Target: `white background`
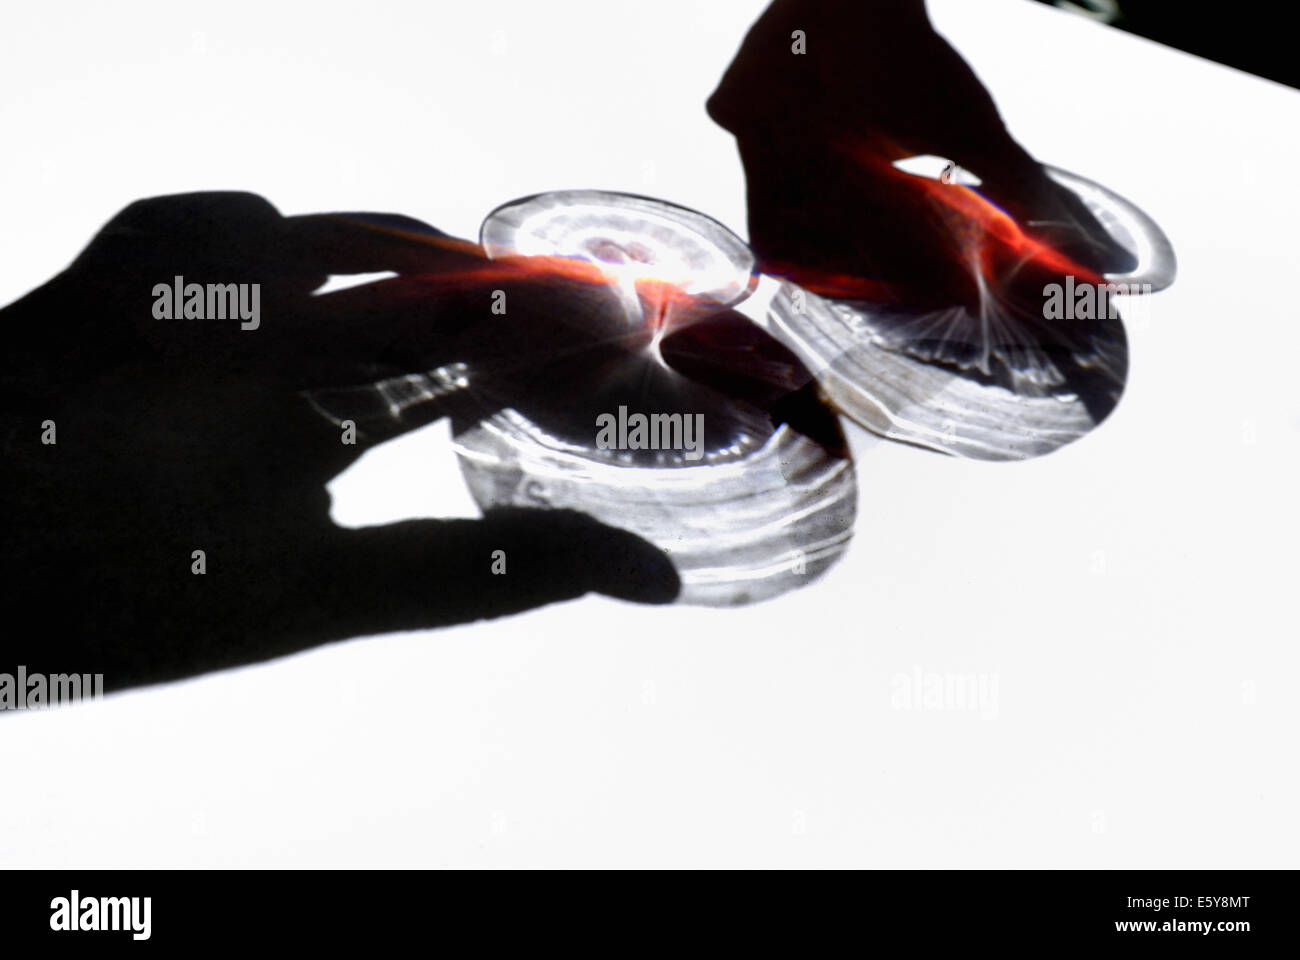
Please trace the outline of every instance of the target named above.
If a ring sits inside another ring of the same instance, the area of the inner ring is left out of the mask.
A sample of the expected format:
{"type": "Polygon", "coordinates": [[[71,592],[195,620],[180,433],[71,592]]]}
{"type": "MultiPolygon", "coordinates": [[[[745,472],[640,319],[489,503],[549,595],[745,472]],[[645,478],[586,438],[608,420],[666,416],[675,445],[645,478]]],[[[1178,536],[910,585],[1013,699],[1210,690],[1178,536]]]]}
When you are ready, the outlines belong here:
{"type": "MultiPolygon", "coordinates": [[[[354,640],[266,665],[0,722],[0,865],[41,867],[455,865],[1298,866],[1297,637],[1294,602],[1300,403],[1293,382],[1300,341],[1296,301],[1300,93],[1020,0],[932,0],[933,19],[990,87],[1013,133],[1039,158],[1100,181],[1140,204],[1168,231],[1180,260],[1180,277],[1133,327],[1129,390],[1110,420],[1078,444],[1025,465],[967,463],[853,434],[863,501],[850,554],[822,582],[747,610],[647,609],[596,597],[464,628],[354,640]],[[893,679],[914,672],[996,677],[996,712],[895,709],[893,679]]],[[[5,10],[0,37],[0,302],[10,301],[62,269],[107,219],[136,197],[203,189],[252,189],[288,213],[367,209],[403,212],[465,237],[497,203],[544,189],[594,187],[649,193],[705,211],[744,234],[743,177],[731,137],[708,121],[702,106],[764,1],[258,3],[25,5],[5,10]]],[[[376,523],[408,516],[474,515],[440,425],[376,450],[332,485],[339,523],[376,523]]]]}

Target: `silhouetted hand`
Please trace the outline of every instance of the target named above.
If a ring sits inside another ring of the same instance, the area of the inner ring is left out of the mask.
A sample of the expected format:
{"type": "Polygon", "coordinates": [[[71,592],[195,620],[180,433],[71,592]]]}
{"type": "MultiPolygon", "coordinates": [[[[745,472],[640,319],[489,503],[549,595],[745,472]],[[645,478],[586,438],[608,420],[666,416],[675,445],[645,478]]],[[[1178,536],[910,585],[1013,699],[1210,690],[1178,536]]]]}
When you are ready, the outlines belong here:
{"type": "Polygon", "coordinates": [[[1025,243],[1008,244],[990,226],[1001,208],[1034,239],[1095,273],[1128,271],[1134,262],[1071,192],[1060,187],[1007,131],[990,96],[965,61],[931,26],[922,0],[775,0],[752,28],[707,106],[712,118],[736,136],[746,172],[751,243],[764,271],[787,275],[813,290],[837,295],[835,277],[872,281],[864,288],[878,299],[933,306],[978,300],[979,290],[970,268],[972,238],[987,238],[996,250],[977,252],[1013,270],[1024,255],[1025,243]],[[996,205],[948,204],[934,182],[895,169],[894,160],[931,154],[954,162],[982,179],[979,191],[996,205]]]}
{"type": "Polygon", "coordinates": [[[325,484],[371,445],[445,413],[432,402],[379,430],[365,424],[353,445],[304,398],[303,390],[350,385],[472,359],[475,325],[490,317],[492,291],[505,288],[511,297],[510,319],[530,332],[515,344],[524,351],[556,330],[573,329],[600,292],[487,264],[480,249],[408,218],[374,215],[282,217],[262,197],[237,193],[203,193],[137,201],[112,220],[65,272],[0,313],[11,359],[0,382],[6,404],[3,572],[6,662],[45,672],[104,673],[107,688],[159,681],[266,659],[346,637],[470,621],[598,591],[629,599],[664,603],[677,595],[678,581],[669,559],[645,541],[570,511],[497,510],[481,520],[422,520],[348,531],[331,523],[325,484]],[[258,318],[158,317],[156,285],[173,286],[178,275],[188,284],[260,284],[258,318]],[[313,297],[329,275],[395,270],[398,278],[313,297]],[[494,551],[504,551],[506,574],[492,573],[494,551]]]}

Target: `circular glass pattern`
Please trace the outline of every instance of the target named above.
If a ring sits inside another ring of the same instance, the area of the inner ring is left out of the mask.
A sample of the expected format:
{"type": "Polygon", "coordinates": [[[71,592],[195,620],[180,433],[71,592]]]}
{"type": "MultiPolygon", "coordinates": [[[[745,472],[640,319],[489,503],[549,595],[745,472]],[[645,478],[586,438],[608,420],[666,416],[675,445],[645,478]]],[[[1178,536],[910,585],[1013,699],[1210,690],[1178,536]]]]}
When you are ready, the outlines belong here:
{"type": "Polygon", "coordinates": [[[960,457],[983,460],[1018,460],[1041,456],[1084,436],[1112,410],[1122,391],[1128,364],[1121,323],[1108,321],[1093,335],[1082,335],[1075,345],[1033,360],[1034,376],[1022,376],[1003,365],[1001,380],[928,357],[899,331],[942,329],[971,322],[961,306],[948,311],[908,313],[862,302],[827,300],[783,281],[760,318],[763,327],[797,356],[814,373],[829,402],[859,424],[881,436],[960,457]]]}
{"type": "Polygon", "coordinates": [[[545,193],[509,202],[492,211],[481,226],[480,243],[494,260],[510,256],[571,256],[604,266],[617,286],[647,280],[672,285],[688,295],[731,305],[747,297],[756,283],[753,254],[743,241],[720,223],[700,213],[663,201],[630,194],[590,190],[574,190],[545,193]]]}
{"type": "Polygon", "coordinates": [[[670,555],[682,579],[681,603],[730,606],[765,599],[810,582],[836,561],[850,540],[856,509],[856,477],[836,416],[818,400],[810,375],[796,357],[747,319],[721,305],[747,296],[755,283],[749,251],[729,230],[699,214],[646,198],[574,190],[517,201],[492,212],[482,228],[483,243],[491,257],[574,257],[607,267],[603,289],[569,291],[559,300],[537,284],[509,292],[510,314],[559,316],[568,331],[561,337],[533,336],[528,342],[528,365],[469,364],[467,399],[453,419],[454,440],[463,475],[476,502],[485,510],[505,506],[571,508],[638,534],[670,555]],[[664,285],[674,289],[669,312],[658,310],[664,285]]]}

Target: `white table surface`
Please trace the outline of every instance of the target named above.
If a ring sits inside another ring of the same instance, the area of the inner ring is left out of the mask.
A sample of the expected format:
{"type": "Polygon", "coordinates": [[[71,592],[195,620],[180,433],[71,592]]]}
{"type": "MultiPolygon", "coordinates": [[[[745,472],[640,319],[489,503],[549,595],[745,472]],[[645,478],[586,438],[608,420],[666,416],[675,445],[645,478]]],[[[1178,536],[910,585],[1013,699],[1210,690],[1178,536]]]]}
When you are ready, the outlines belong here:
{"type": "MultiPolygon", "coordinates": [[[[717,865],[968,866],[1295,866],[1300,858],[1296,593],[1300,392],[1296,391],[1300,93],[1023,0],[931,0],[932,18],[991,89],[1014,135],[1041,159],[1100,181],[1136,202],[1166,228],[1180,259],[1180,277],[1131,328],[1131,379],[1117,412],[1081,443],[1024,465],[967,463],[853,434],[863,500],[849,555],[821,582],[772,602],[740,610],[638,607],[596,597],[454,629],[359,639],[268,664],[0,722],[0,867],[717,865]],[[915,672],[996,680],[995,710],[896,709],[896,683],[915,672]]],[[[59,271],[114,212],[138,197],[201,189],[252,189],[288,213],[348,209],[399,210],[466,237],[498,202],[544,189],[594,187],[645,192],[697,208],[744,232],[743,176],[731,137],[708,120],[702,106],[763,1],[258,3],[130,3],[6,8],[0,39],[0,303],[10,301],[59,271]]],[[[474,513],[440,424],[376,449],[332,484],[335,518],[345,525],[474,513]]]]}

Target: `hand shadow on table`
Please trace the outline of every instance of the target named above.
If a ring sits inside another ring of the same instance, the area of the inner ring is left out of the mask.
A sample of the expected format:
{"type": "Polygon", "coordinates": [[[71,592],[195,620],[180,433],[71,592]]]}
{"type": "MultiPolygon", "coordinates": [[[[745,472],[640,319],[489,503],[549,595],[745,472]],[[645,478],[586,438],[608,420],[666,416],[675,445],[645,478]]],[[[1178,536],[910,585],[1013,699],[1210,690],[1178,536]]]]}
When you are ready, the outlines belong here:
{"type": "Polygon", "coordinates": [[[932,26],[922,0],[775,0],[754,24],[706,106],[711,117],[736,137],[746,173],[750,240],[764,272],[791,275],[816,291],[818,275],[839,275],[878,281],[911,303],[969,301],[977,295],[962,246],[983,223],[953,223],[955,210],[937,202],[933,183],[895,168],[894,161],[927,155],[952,161],[981,178],[980,192],[1036,238],[1091,270],[1117,272],[1132,269],[1132,255],[1117,244],[1077,197],[1051,179],[1041,165],[1009,134],[990,95],[968,64],[932,26]]]}
{"type": "Polygon", "coordinates": [[[103,673],[106,690],[175,679],[273,658],[349,637],[447,625],[510,614],[595,591],[636,602],[669,603],[679,592],[678,576],[665,554],[640,538],[569,510],[492,510],[482,519],[416,520],[348,530],[332,523],[326,483],[373,445],[449,412],[435,402],[377,429],[369,422],[354,445],[305,398],[304,391],[373,381],[466,359],[467,331],[490,313],[493,290],[506,289],[520,352],[539,346],[553,313],[601,309],[601,292],[585,285],[489,269],[480,249],[406,217],[366,214],[282,217],[266,200],[248,193],[203,193],[139,200],[117,215],[62,274],[0,312],[10,360],[0,381],[8,413],[4,441],[3,645],[1,661],[35,673],[103,673]],[[177,276],[187,283],[260,284],[259,320],[155,317],[155,285],[173,285],[177,276]],[[330,275],[388,272],[398,276],[325,295],[312,295],[330,275]],[[506,574],[493,573],[494,551],[505,553],[506,574]]]}
{"type": "Polygon", "coordinates": [[[1067,324],[1044,321],[1044,287],[1074,272],[1081,285],[1133,269],[1136,262],[1074,193],[1060,185],[1008,132],[990,94],[968,64],[931,24],[923,0],[774,0],[754,23],[706,106],[712,119],[735,136],[746,176],[749,240],[763,272],[782,276],[815,293],[861,306],[893,348],[977,382],[1036,395],[1039,383],[1059,378],[1061,389],[1079,397],[1098,424],[1114,409],[1127,377],[1127,343],[1122,324],[1114,316],[1067,324]],[[897,162],[923,157],[948,161],[979,178],[973,189],[905,171],[897,162]]]}

